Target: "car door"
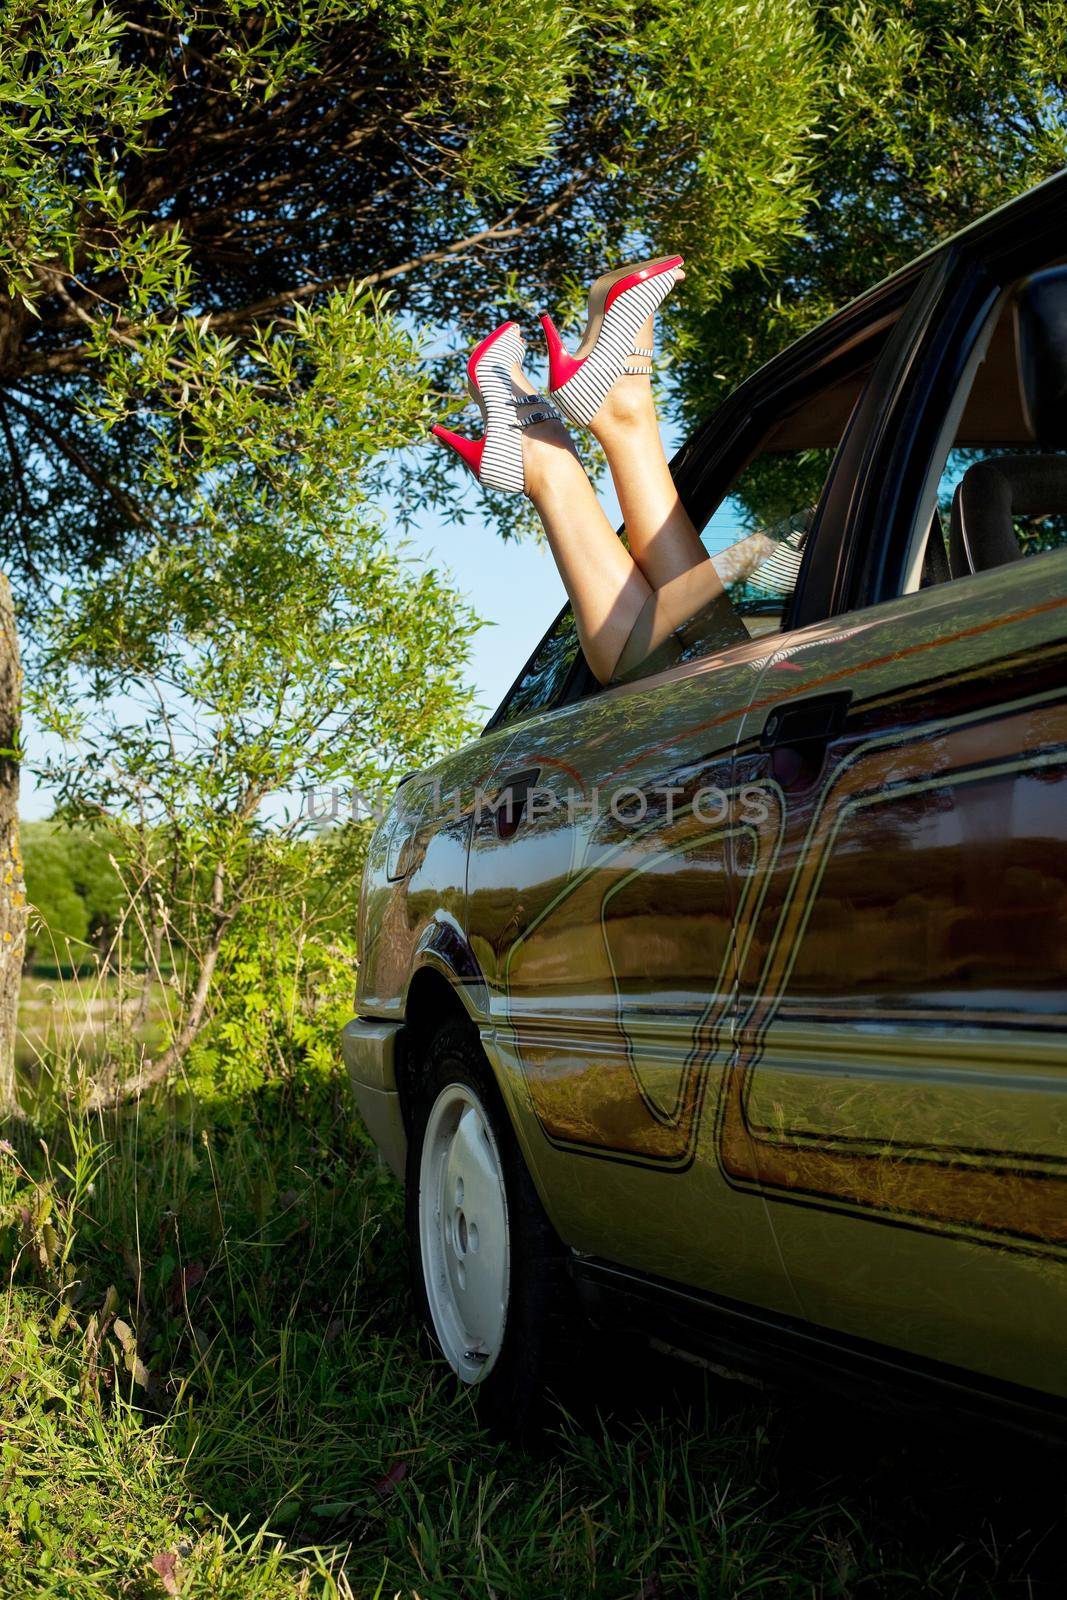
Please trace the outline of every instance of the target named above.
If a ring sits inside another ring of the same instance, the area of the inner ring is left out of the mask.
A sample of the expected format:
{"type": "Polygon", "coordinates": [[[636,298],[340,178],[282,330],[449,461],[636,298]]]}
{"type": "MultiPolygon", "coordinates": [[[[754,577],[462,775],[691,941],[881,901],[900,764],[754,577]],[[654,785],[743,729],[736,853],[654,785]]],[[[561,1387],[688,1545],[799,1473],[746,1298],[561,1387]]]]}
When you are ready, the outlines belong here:
{"type": "MultiPolygon", "coordinates": [[[[717,1128],[719,1160],[732,1185],[765,1196],[792,1281],[807,1318],[848,1335],[1036,1389],[1067,1393],[1063,1332],[1067,1315],[1067,547],[1058,548],[1046,521],[1037,555],[913,591],[788,635],[764,665],[743,728],[735,780],[777,792],[783,813],[780,840],[760,889],[741,905],[738,1049],[717,1128]]],[[[967,458],[1032,447],[1017,414],[1018,374],[1008,383],[993,360],[980,376],[961,422],[948,418],[948,439],[967,458]]],[[[936,507],[920,510],[928,555],[943,537],[936,507]]],[[[953,480],[942,478],[941,511],[955,517],[953,480]]]]}
{"type": "Polygon", "coordinates": [[[734,1011],[734,862],[743,862],[745,887],[763,882],[758,855],[771,839],[732,780],[734,746],[763,646],[751,641],[716,656],[542,715],[517,726],[499,781],[475,816],[468,879],[468,922],[489,999],[488,1047],[504,1083],[531,1167],[561,1237],[577,1250],[683,1283],[712,1286],[727,1295],[794,1310],[760,1197],[730,1188],[711,1157],[714,1130],[702,1112],[715,1098],[732,1050],[734,1011]],[[494,810],[492,802],[510,791],[515,808],[494,810]]]}

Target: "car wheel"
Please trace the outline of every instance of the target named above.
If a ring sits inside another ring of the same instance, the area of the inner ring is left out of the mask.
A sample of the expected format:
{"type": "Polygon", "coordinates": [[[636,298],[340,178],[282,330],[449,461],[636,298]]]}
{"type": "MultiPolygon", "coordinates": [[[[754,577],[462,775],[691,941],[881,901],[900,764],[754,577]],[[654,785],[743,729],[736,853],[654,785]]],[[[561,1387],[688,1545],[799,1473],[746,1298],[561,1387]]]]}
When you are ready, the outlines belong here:
{"type": "Polygon", "coordinates": [[[482,1420],[496,1431],[514,1435],[538,1424],[546,1392],[559,1375],[578,1332],[565,1253],[537,1197],[493,1076],[472,1028],[454,1020],[441,1027],[429,1045],[410,1109],[406,1210],[411,1273],[417,1307],[431,1339],[463,1385],[472,1388],[482,1420]]]}

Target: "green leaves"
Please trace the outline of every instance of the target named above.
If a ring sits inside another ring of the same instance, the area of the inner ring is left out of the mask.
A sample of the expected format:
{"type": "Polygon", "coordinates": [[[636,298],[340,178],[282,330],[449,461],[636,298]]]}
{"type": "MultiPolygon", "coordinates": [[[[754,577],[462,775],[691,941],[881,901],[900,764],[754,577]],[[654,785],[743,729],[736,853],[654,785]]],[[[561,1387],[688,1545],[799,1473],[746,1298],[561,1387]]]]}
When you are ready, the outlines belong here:
{"type": "Polygon", "coordinates": [[[491,6],[457,6],[447,0],[405,0],[387,14],[391,45],[426,74],[427,95],[414,114],[433,129],[433,136],[455,153],[454,178],[469,192],[481,191],[498,198],[521,196],[521,177],[555,150],[561,110],[569,101],[582,61],[581,15],[571,4],[545,5],[539,0],[502,0],[491,6]]]}
{"type": "MultiPolygon", "coordinates": [[[[299,853],[291,840],[311,826],[298,801],[309,783],[372,790],[397,769],[425,763],[470,733],[463,670],[474,619],[443,578],[390,544],[372,500],[384,455],[421,437],[431,408],[418,345],[373,295],[347,287],[241,341],[216,332],[207,317],[158,322],[99,350],[104,384],[95,412],[98,426],[115,430],[138,418],[136,475],[152,512],[153,539],[139,553],[72,580],[41,619],[34,705],[40,724],[71,743],[46,770],[69,818],[108,816],[119,854],[143,892],[136,915],[141,948],[169,951],[168,1063],[182,1059],[210,1019],[210,1050],[237,1059],[253,1035],[277,1027],[280,997],[331,960],[305,935],[297,945],[274,934],[291,920],[284,901],[324,882],[318,863],[328,850],[299,853]],[[84,729],[72,728],[67,707],[79,698],[88,703],[84,729]]],[[[290,1047],[322,1049],[322,1044],[289,1019],[290,1047]]],[[[341,953],[346,1006],[352,991],[351,948],[341,953]]],[[[353,895],[351,860],[348,881],[335,894],[353,895]]]]}
{"type": "MultiPolygon", "coordinates": [[[[317,496],[323,475],[292,464],[329,444],[345,494],[369,501],[382,454],[440,412],[440,397],[407,381],[415,367],[409,332],[416,319],[466,345],[468,326],[573,295],[612,256],[680,248],[693,266],[687,296],[694,305],[711,303],[729,273],[767,260],[803,214],[827,81],[809,0],[616,0],[444,5],[444,0],[167,0],[116,12],[91,0],[14,0],[0,17],[0,534],[11,551],[22,598],[38,599],[49,573],[144,549],[186,517],[182,496],[196,493],[194,517],[228,521],[233,509],[219,483],[192,486],[187,467],[222,476],[232,495],[255,474],[263,518],[288,496],[297,470],[306,501],[317,496]],[[364,325],[376,327],[384,385],[367,378],[364,325]],[[360,282],[390,285],[397,298],[388,311],[359,293],[360,282]],[[288,435],[266,417],[278,407],[293,413],[288,435]],[[222,440],[242,436],[240,464],[222,440]]],[[[335,519],[340,492],[322,502],[335,519]]]]}
{"type": "Polygon", "coordinates": [[[807,328],[943,237],[1067,164],[1067,14],[1060,5],[1009,0],[896,0],[883,4],[849,2],[817,12],[824,87],[814,102],[817,161],[810,171],[815,193],[796,232],[784,231],[746,265],[739,259],[723,299],[686,295],[678,313],[684,414],[692,420],[705,414],[732,384],[807,328]]]}
{"type": "Polygon", "coordinates": [[[622,46],[628,72],[623,86],[632,105],[629,136],[635,165],[643,168],[655,152],[660,180],[637,189],[634,221],[663,248],[684,251],[695,281],[686,283],[687,298],[707,296],[739,265],[765,260],[783,235],[795,229],[811,191],[806,181],[816,150],[810,136],[823,82],[823,64],[810,10],[789,0],[756,0],[751,4],[722,4],[717,0],[662,0],[635,13],[633,31],[622,46]]]}
{"type": "Polygon", "coordinates": [[[916,7],[862,5],[834,10],[832,23],[841,41],[838,76],[843,104],[842,133],[860,151],[880,151],[883,160],[917,185],[933,202],[956,198],[977,203],[992,183],[1000,192],[1006,178],[1013,193],[1025,185],[1027,169],[1042,176],[1067,160],[1067,126],[1063,118],[1067,23],[1062,8],[1041,4],[1021,7],[1012,0],[974,0],[963,10],[942,0],[926,0],[916,7]]]}
{"type": "MultiPolygon", "coordinates": [[[[191,318],[152,329],[131,348],[110,352],[101,421],[113,427],[135,410],[147,426],[140,480],[154,494],[159,540],[140,556],[70,586],[48,620],[47,660],[56,674],[39,694],[38,711],[58,733],[75,671],[89,673],[99,699],[119,691],[149,693],[162,684],[174,714],[173,738],[161,738],[158,722],[141,732],[111,728],[109,746],[168,816],[189,817],[201,801],[236,805],[297,780],[420,760],[465,727],[458,676],[474,621],[434,572],[408,566],[384,536],[377,513],[365,502],[381,454],[422,437],[430,407],[417,347],[373,296],[348,288],[239,345],[191,318]],[[214,718],[210,748],[186,755],[186,736],[214,718]],[[426,712],[403,691],[411,682],[421,683],[426,712]],[[194,776],[201,765],[211,791],[200,796],[194,776]]],[[[94,777],[100,803],[118,804],[114,778],[94,777]]]]}
{"type": "Polygon", "coordinates": [[[152,123],[162,110],[167,95],[163,78],[140,66],[123,66],[119,52],[126,25],[116,12],[87,0],[9,0],[0,19],[0,289],[31,311],[49,284],[49,264],[68,269],[74,264],[86,205],[94,206],[98,231],[120,224],[124,208],[121,193],[101,179],[101,164],[117,140],[132,152],[146,149],[152,123]]]}

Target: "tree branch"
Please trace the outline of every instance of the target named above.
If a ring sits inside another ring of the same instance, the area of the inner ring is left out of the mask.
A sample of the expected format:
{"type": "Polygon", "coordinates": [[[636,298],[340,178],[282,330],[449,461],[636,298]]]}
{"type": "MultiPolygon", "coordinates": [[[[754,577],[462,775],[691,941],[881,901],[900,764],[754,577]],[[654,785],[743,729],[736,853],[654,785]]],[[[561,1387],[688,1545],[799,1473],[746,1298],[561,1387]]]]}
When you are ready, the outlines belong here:
{"type": "Polygon", "coordinates": [[[132,523],[143,531],[151,531],[151,525],[139,509],[120,488],[99,472],[78,446],[55,430],[39,415],[9,393],[6,401],[27,418],[31,426],[37,428],[67,460],[103,494],[113,500],[115,504],[132,523]]]}
{"type": "MultiPolygon", "coordinates": [[[[476,251],[488,249],[527,235],[556,215],[591,181],[591,174],[586,171],[574,174],[555,198],[521,221],[515,221],[517,209],[511,211],[500,221],[436,249],[425,251],[398,263],[357,277],[350,273],[332,275],[309,283],[292,286],[244,307],[205,314],[197,320],[219,333],[235,332],[255,324],[286,305],[307,301],[345,284],[356,283],[362,288],[370,288],[409,274],[425,266],[442,264],[476,251]]],[[[22,369],[29,375],[75,372],[82,363],[86,345],[78,345],[28,359],[22,369]]],[[[115,334],[127,340],[137,332],[138,324],[120,319],[114,323],[115,334]]]]}
{"type": "Polygon", "coordinates": [[[223,864],[220,860],[215,867],[212,884],[212,931],[207,945],[201,956],[199,969],[187,1017],[178,1034],[164,1052],[135,1075],[108,1090],[97,1089],[90,1098],[90,1109],[105,1109],[131,1098],[138,1097],[148,1089],[163,1081],[174,1067],[182,1061],[203,1026],[213,977],[224,936],[235,915],[235,906],[224,910],[225,872],[223,864]]]}

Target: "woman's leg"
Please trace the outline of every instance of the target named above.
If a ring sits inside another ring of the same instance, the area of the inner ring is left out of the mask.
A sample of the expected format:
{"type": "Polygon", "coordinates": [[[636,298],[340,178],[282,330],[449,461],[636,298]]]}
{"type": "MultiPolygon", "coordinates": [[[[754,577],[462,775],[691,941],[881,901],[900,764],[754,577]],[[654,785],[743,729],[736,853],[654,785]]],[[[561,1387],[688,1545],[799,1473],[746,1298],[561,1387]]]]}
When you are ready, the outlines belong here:
{"type": "MultiPolygon", "coordinates": [[[[662,443],[651,387],[651,363],[634,363],[649,366],[649,375],[626,373],[615,382],[590,427],[605,452],[622,512],[630,551],[652,588],[658,589],[709,558],[675,488],[662,443]]],[[[638,347],[652,349],[654,333],[653,318],[649,318],[637,338],[638,347]]]]}
{"type": "Polygon", "coordinates": [[[523,434],[523,464],[528,494],[540,516],[559,571],[573,607],[579,638],[589,667],[601,683],[608,681],[635,623],[651,593],[651,587],[616,534],[599,503],[565,428],[556,421],[529,426],[523,434]]]}

